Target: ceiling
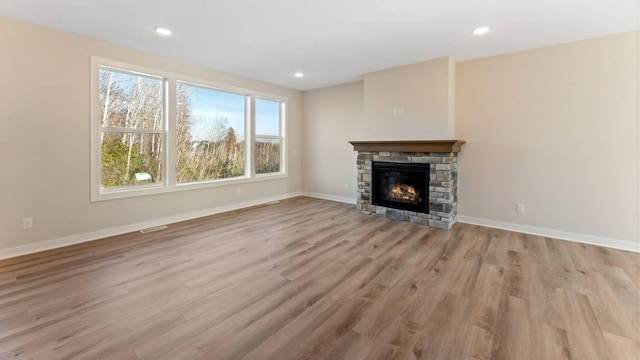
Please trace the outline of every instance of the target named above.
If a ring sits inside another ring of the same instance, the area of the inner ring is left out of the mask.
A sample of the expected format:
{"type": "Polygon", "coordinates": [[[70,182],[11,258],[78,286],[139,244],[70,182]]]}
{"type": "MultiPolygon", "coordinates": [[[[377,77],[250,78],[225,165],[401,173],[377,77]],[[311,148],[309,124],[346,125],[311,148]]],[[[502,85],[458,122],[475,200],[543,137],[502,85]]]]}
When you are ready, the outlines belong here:
{"type": "Polygon", "coordinates": [[[639,0],[335,0],[109,0],[0,0],[0,15],[63,31],[82,35],[252,78],[300,90],[313,89],[361,79],[364,73],[450,55],[457,61],[472,59],[640,29],[639,0]],[[483,25],[491,26],[491,31],[483,36],[472,35],[472,29],[483,25]],[[174,31],[170,37],[162,37],[155,33],[155,27],[165,27],[174,31]],[[305,73],[303,79],[292,76],[297,70],[305,73]]]}

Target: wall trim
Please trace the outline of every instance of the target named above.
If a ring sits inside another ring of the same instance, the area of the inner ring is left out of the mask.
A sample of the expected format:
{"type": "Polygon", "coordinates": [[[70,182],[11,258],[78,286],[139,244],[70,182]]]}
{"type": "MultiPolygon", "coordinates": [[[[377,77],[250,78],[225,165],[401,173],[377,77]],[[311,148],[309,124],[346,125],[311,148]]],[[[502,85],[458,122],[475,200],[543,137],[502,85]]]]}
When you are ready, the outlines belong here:
{"type": "Polygon", "coordinates": [[[457,215],[458,222],[512,231],[534,235],[587,244],[640,253],[640,244],[633,242],[608,238],[578,233],[569,232],[526,225],[510,223],[486,219],[457,215]]]}
{"type": "Polygon", "coordinates": [[[304,196],[310,197],[327,200],[345,203],[352,204],[356,205],[356,199],[354,198],[350,198],[331,195],[312,192],[309,192],[303,191],[302,194],[304,196]]]}
{"type": "Polygon", "coordinates": [[[72,235],[25,245],[4,249],[0,249],[0,260],[39,252],[91,241],[137,231],[144,229],[198,218],[245,208],[264,204],[268,202],[287,199],[295,197],[302,196],[303,192],[294,192],[255,200],[225,205],[207,209],[171,216],[147,221],[119,226],[80,234],[72,235]]]}

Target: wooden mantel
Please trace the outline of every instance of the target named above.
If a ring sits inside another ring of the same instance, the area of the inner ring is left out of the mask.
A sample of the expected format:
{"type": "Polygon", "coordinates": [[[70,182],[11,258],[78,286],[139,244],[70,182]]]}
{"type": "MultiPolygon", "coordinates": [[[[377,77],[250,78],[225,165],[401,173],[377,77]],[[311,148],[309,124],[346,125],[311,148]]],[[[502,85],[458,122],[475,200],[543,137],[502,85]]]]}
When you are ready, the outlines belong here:
{"type": "Polygon", "coordinates": [[[355,151],[383,151],[406,152],[429,152],[456,153],[461,151],[461,148],[465,141],[459,140],[400,140],[396,141],[349,141],[353,146],[355,151]]]}

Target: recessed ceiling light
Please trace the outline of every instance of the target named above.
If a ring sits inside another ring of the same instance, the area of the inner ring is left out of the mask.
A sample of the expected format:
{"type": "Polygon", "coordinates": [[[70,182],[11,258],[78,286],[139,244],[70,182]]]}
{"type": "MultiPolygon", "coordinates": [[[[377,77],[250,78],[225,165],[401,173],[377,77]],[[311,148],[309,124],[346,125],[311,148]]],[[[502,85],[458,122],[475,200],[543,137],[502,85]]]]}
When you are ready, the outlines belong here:
{"type": "Polygon", "coordinates": [[[166,36],[168,36],[172,34],[172,31],[166,28],[158,27],[157,29],[156,27],[156,32],[161,35],[166,36]]]}
{"type": "Polygon", "coordinates": [[[473,29],[473,34],[478,35],[482,35],[487,33],[490,29],[490,27],[488,26],[481,26],[483,27],[479,27],[474,30],[473,29]]]}
{"type": "Polygon", "coordinates": [[[305,75],[301,72],[296,72],[295,74],[294,72],[294,76],[298,78],[301,78],[305,75]]]}

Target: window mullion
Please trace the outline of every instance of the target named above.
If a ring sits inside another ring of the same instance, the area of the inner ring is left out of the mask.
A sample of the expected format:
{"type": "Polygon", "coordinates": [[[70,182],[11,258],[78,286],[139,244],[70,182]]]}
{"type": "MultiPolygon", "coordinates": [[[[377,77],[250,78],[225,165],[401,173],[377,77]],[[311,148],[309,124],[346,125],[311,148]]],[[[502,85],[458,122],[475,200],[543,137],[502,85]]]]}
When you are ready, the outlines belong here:
{"type": "Polygon", "coordinates": [[[177,164],[177,121],[176,123],[177,116],[176,112],[177,102],[177,89],[176,80],[173,78],[168,78],[166,82],[167,91],[166,92],[166,116],[167,119],[165,127],[167,129],[165,137],[166,138],[165,145],[166,154],[165,159],[166,164],[165,168],[165,172],[167,180],[167,185],[170,187],[175,187],[177,183],[177,176],[176,172],[177,164]]]}
{"type": "Polygon", "coordinates": [[[287,115],[287,106],[285,102],[280,102],[280,137],[280,161],[281,165],[280,172],[285,174],[288,170],[288,156],[286,155],[288,150],[286,142],[287,124],[288,124],[287,115]]]}
{"type": "Polygon", "coordinates": [[[255,169],[255,148],[254,150],[255,142],[255,96],[247,96],[248,100],[248,121],[246,141],[247,145],[246,150],[248,154],[248,176],[251,178],[255,177],[256,172],[255,169]]]}

